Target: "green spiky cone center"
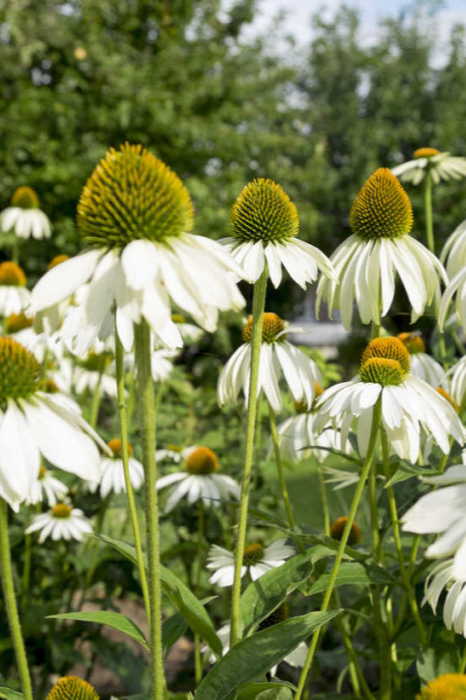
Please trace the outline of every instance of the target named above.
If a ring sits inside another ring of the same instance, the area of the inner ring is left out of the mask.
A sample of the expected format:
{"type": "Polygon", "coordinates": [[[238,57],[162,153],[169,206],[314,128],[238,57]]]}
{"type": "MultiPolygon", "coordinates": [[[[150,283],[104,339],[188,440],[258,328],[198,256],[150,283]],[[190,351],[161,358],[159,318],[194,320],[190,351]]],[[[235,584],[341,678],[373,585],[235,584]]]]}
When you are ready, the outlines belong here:
{"type": "Polygon", "coordinates": [[[39,199],[37,195],[33,189],[27,186],[22,186],[17,189],[13,195],[12,200],[12,206],[21,208],[22,209],[33,209],[39,207],[39,199]]]}
{"type": "MultiPolygon", "coordinates": [[[[281,318],[276,314],[272,312],[265,312],[263,315],[262,340],[263,343],[272,344],[280,340],[285,340],[287,335],[282,332],[285,330],[285,324],[281,318]]],[[[254,317],[250,316],[242,331],[242,338],[244,342],[252,342],[253,318],[254,317]]]]}
{"type": "Polygon", "coordinates": [[[37,360],[32,352],[23,347],[20,343],[11,338],[3,337],[0,340],[0,404],[5,404],[8,399],[28,398],[38,390],[43,375],[42,366],[37,360]]]}
{"type": "Polygon", "coordinates": [[[99,247],[111,248],[116,247],[120,248],[137,239],[148,239],[155,242],[164,243],[191,230],[193,226],[193,207],[188,191],[177,175],[173,172],[159,159],[139,145],[125,144],[117,150],[111,149],[97,166],[85,185],[78,206],[77,225],[87,243],[99,247]]]}
{"type": "Polygon", "coordinates": [[[47,700],[99,700],[99,697],[93,686],[81,679],[73,676],[69,676],[61,679],[58,682],[51,690],[47,697],[47,700]]]}
{"type": "Polygon", "coordinates": [[[269,179],[256,179],[245,187],[238,197],[232,208],[230,218],[230,227],[231,235],[237,239],[238,243],[263,241],[265,243],[274,242],[278,243],[299,235],[299,217],[295,205],[281,187],[269,179]]]}
{"type": "Polygon", "coordinates": [[[406,235],[411,231],[413,223],[413,213],[410,201],[399,180],[387,168],[379,168],[366,182],[354,201],[350,214],[350,225],[353,232],[364,239],[372,240],[382,238],[395,239],[406,235]]]}
{"type": "Polygon", "coordinates": [[[371,383],[377,383],[383,386],[388,386],[393,385],[397,386],[402,383],[406,376],[399,362],[395,360],[382,358],[371,358],[361,366],[359,374],[361,381],[371,383]]]}

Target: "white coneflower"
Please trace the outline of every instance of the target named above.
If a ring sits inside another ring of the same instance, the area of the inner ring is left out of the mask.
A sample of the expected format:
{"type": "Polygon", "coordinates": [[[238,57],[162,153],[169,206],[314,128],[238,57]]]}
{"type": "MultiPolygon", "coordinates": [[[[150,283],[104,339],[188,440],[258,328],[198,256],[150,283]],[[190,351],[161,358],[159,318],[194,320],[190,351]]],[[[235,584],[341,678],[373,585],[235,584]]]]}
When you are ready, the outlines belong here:
{"type": "Polygon", "coordinates": [[[161,449],[156,451],[156,458],[157,462],[165,460],[169,460],[177,464],[186,459],[191,452],[198,448],[196,445],[184,448],[178,445],[168,445],[167,448],[161,449]]]}
{"type": "MultiPolygon", "coordinates": [[[[241,578],[248,572],[253,582],[269,571],[280,566],[295,553],[294,548],[286,544],[286,539],[280,539],[265,547],[260,543],[253,543],[245,547],[241,572],[241,578]]],[[[235,558],[234,553],[214,544],[209,551],[207,568],[216,572],[210,577],[209,582],[224,587],[232,586],[234,578],[235,558]]]]}
{"type": "Polygon", "coordinates": [[[194,324],[187,322],[183,315],[179,314],[172,314],[172,320],[176,325],[184,342],[191,342],[195,343],[200,341],[204,334],[203,328],[200,328],[194,324]]]}
{"type": "MultiPolygon", "coordinates": [[[[112,453],[113,457],[103,457],[100,466],[101,470],[100,487],[100,494],[103,499],[113,493],[118,494],[122,492],[126,492],[126,487],[123,464],[121,439],[115,438],[109,441],[108,446],[112,453]]],[[[133,452],[131,444],[128,444],[128,448],[129,456],[128,465],[131,484],[136,491],[140,488],[144,480],[144,469],[142,464],[133,457],[133,452]]]]}
{"type": "Polygon", "coordinates": [[[232,236],[221,241],[225,245],[239,265],[243,268],[245,279],[252,283],[256,282],[262,274],[266,262],[273,286],[278,287],[282,278],[282,265],[296,283],[305,289],[307,283],[312,283],[317,277],[319,270],[330,279],[334,278],[331,262],[319,249],[297,238],[299,231],[299,218],[295,205],[279,185],[268,179],[256,179],[245,187],[237,199],[231,211],[230,226],[232,236]]]}
{"type": "Polygon", "coordinates": [[[96,442],[107,452],[107,447],[84,420],[79,413],[69,408],[60,394],[46,393],[41,366],[33,354],[11,338],[0,337],[0,428],[0,495],[17,511],[21,502],[30,496],[31,489],[39,474],[41,453],[51,464],[87,480],[95,479],[99,472],[99,454],[96,442]]]}
{"type": "Polygon", "coordinates": [[[51,510],[46,513],[40,514],[34,517],[31,524],[26,530],[26,534],[31,534],[35,532],[39,532],[39,543],[43,543],[48,538],[55,540],[71,540],[82,541],[84,535],[92,533],[93,529],[89,520],[84,514],[82,510],[74,508],[66,503],[57,503],[51,510]]]}
{"type": "Polygon", "coordinates": [[[441,301],[439,312],[439,328],[443,330],[453,297],[456,295],[456,315],[460,323],[466,327],[466,306],[465,302],[466,294],[466,221],[463,221],[448,239],[442,251],[441,258],[442,262],[446,262],[447,273],[450,281],[445,291],[441,301]]]}
{"type": "Polygon", "coordinates": [[[93,393],[99,386],[102,393],[112,398],[116,398],[117,394],[116,379],[108,373],[112,357],[109,352],[105,350],[99,353],[90,351],[85,358],[77,360],[73,374],[73,383],[77,394],[82,394],[87,391],[93,393]]]}
{"type": "Polygon", "coordinates": [[[39,208],[39,198],[33,189],[26,186],[22,186],[17,189],[13,195],[11,205],[0,214],[0,229],[6,233],[13,230],[17,237],[27,239],[31,237],[37,239],[50,238],[51,234],[51,225],[49,220],[45,213],[39,208]]]}
{"type": "Polygon", "coordinates": [[[39,362],[43,362],[46,356],[52,356],[59,363],[64,362],[64,354],[65,348],[63,344],[56,333],[49,335],[42,332],[37,332],[34,328],[34,318],[28,316],[23,312],[16,314],[12,314],[5,319],[5,333],[19,342],[30,351],[34,353],[39,362]]]}
{"type": "Polygon", "coordinates": [[[241,276],[241,270],[221,245],[210,239],[188,233],[193,225],[193,208],[188,192],[180,180],[165,164],[142,147],[125,144],[117,150],[111,149],[95,169],[85,186],[78,207],[78,226],[90,250],[53,268],[40,280],[33,291],[32,305],[35,312],[51,307],[70,296],[83,284],[89,283],[84,300],[68,318],[62,330],[63,336],[73,337],[84,334],[79,353],[85,352],[99,335],[108,333],[110,312],[116,303],[118,332],[126,348],[131,344],[133,324],[145,319],[155,334],[167,347],[174,348],[182,345],[181,333],[171,319],[171,301],[192,316],[207,331],[215,331],[219,311],[242,308],[245,302],[238,290],[232,273],[241,276]]]}
{"type": "Polygon", "coordinates": [[[412,308],[411,321],[418,319],[440,290],[440,279],[448,281],[443,267],[438,259],[418,241],[409,235],[413,224],[412,208],[408,196],[395,176],[387,168],[379,168],[367,181],[356,198],[350,213],[350,224],[353,234],[336,249],[331,258],[338,279],[337,283],[322,277],[317,288],[317,315],[322,300],[327,301],[330,316],[334,308],[339,308],[344,326],[350,329],[353,313],[353,305],[355,300],[363,323],[377,322],[388,313],[395,294],[395,279],[397,274],[405,289],[412,308]]]}
{"type": "MultiPolygon", "coordinates": [[[[258,386],[258,396],[263,391],[274,412],[279,413],[282,407],[282,402],[279,385],[280,376],[282,372],[294,400],[311,407],[315,393],[315,382],[320,384],[322,380],[320,371],[314,362],[286,339],[286,333],[292,330],[276,313],[264,313],[258,386]]],[[[236,403],[241,392],[248,398],[251,357],[252,316],[243,328],[242,338],[245,342],[232,355],[222,370],[218,382],[218,395],[220,406],[229,401],[236,403]]]]}
{"type": "Polygon", "coordinates": [[[466,579],[456,579],[454,572],[454,560],[450,558],[437,564],[426,579],[423,604],[428,602],[435,614],[442,591],[446,590],[447,594],[443,606],[443,618],[445,625],[449,630],[453,629],[456,633],[461,634],[466,638],[466,579]]]}
{"type": "MultiPolygon", "coordinates": [[[[169,377],[173,370],[173,359],[178,353],[178,351],[164,348],[161,348],[152,350],[151,359],[151,363],[152,377],[155,382],[165,381],[169,377]]],[[[125,357],[125,368],[128,370],[135,371],[135,360],[133,354],[127,354],[125,357]]],[[[156,346],[155,340],[152,336],[152,340],[156,346]]]]}
{"type": "Polygon", "coordinates": [[[32,486],[29,496],[26,500],[26,504],[35,504],[41,502],[45,498],[47,501],[48,505],[52,507],[56,505],[58,501],[63,501],[68,492],[68,487],[61,481],[53,476],[51,471],[41,466],[37,480],[32,486]]]}
{"type": "Polygon", "coordinates": [[[423,477],[422,480],[439,488],[424,495],[416,503],[402,518],[403,530],[420,534],[439,534],[440,536],[426,551],[426,556],[430,558],[441,558],[454,556],[452,567],[452,576],[459,581],[466,581],[466,467],[462,465],[455,465],[447,469],[444,474],[433,477],[423,477]]]}
{"type": "Polygon", "coordinates": [[[398,334],[398,338],[403,342],[410,355],[411,369],[413,375],[426,382],[435,388],[439,386],[445,381],[446,375],[445,371],[441,364],[425,352],[426,348],[424,342],[419,333],[415,332],[406,332],[398,334]]]}
{"type": "Polygon", "coordinates": [[[382,425],[386,432],[391,449],[402,458],[415,463],[419,454],[421,428],[432,436],[446,455],[450,450],[450,437],[456,439],[461,446],[464,442],[465,436],[463,427],[455,409],[448,400],[428,384],[410,374],[410,356],[404,345],[397,337],[374,338],[363,353],[358,377],[327,389],[318,400],[317,405],[320,409],[318,420],[320,427],[334,420],[339,428],[341,424],[342,439],[345,439],[352,422],[356,417],[358,443],[361,454],[365,456],[371,430],[373,410],[377,401],[381,399],[382,425]]]}
{"type": "Polygon", "coordinates": [[[239,500],[240,494],[240,488],[235,480],[224,474],[219,474],[220,465],[217,455],[207,447],[201,446],[191,449],[185,459],[184,470],[157,479],[157,490],[172,486],[165,507],[165,513],[170,512],[179,502],[183,498],[187,498],[188,503],[192,504],[201,499],[206,505],[220,506],[222,502],[230,500],[239,500]]]}
{"type": "Polygon", "coordinates": [[[31,298],[31,294],[26,287],[27,278],[24,272],[20,266],[13,262],[8,261],[0,264],[0,316],[8,317],[13,314],[20,314],[29,306],[31,298]]]}
{"type": "Polygon", "coordinates": [[[391,169],[392,173],[398,177],[403,181],[417,185],[421,183],[425,178],[426,174],[430,174],[433,182],[437,185],[440,181],[459,180],[466,176],[466,158],[451,156],[449,152],[441,152],[435,148],[427,147],[416,149],[413,154],[415,158],[391,169]]]}
{"type": "Polygon", "coordinates": [[[447,376],[450,380],[451,392],[451,396],[458,406],[464,407],[466,402],[466,357],[463,357],[448,371],[447,376]]]}

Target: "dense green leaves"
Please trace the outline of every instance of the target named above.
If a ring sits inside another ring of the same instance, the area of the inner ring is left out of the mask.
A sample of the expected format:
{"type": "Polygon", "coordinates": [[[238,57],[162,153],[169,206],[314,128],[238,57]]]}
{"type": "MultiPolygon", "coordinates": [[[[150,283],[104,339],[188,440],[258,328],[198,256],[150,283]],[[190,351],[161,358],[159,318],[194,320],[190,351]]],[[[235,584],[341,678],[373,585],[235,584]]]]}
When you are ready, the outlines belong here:
{"type": "Polygon", "coordinates": [[[269,683],[249,683],[244,688],[240,688],[234,700],[292,700],[294,687],[287,683],[277,682],[271,682],[269,683]]]}
{"type": "MultiPolygon", "coordinates": [[[[382,568],[374,565],[364,565],[357,562],[350,562],[346,563],[342,563],[337,576],[335,585],[338,586],[351,584],[358,585],[372,585],[370,584],[392,585],[398,582],[393,577],[382,568]]],[[[330,579],[331,573],[324,573],[319,578],[308,590],[309,595],[316,594],[326,590],[330,579]]]]}
{"type": "Polygon", "coordinates": [[[105,625],[122,632],[128,636],[134,639],[147,649],[150,648],[142,631],[137,624],[122,614],[110,611],[96,611],[94,612],[80,612],[66,613],[49,616],[51,618],[66,620],[72,620],[105,625]]]}
{"type": "Polygon", "coordinates": [[[0,698],[4,698],[6,700],[22,700],[23,696],[23,694],[5,687],[0,687],[0,698]]]}

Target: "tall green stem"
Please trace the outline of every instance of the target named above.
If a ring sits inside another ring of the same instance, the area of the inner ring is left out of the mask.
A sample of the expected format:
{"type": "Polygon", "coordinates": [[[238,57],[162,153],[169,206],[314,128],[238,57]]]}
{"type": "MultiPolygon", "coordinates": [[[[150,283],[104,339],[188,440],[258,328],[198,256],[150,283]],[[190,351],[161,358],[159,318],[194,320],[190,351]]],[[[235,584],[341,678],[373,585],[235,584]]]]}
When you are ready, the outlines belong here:
{"type": "MultiPolygon", "coordinates": [[[[347,521],[337,553],[327,589],[326,590],[321,608],[322,613],[328,609],[332,596],[339,569],[355,518],[356,514],[373,461],[381,415],[381,401],[380,397],[374,408],[369,443],[365,460],[360,477],[353,499],[347,521]]],[[[309,671],[311,667],[319,640],[322,627],[313,634],[306,659],[299,682],[295,700],[300,700],[304,689],[309,671]]]]}
{"type": "Polygon", "coordinates": [[[138,568],[141,584],[149,629],[151,625],[151,610],[149,592],[142,548],[138,517],[133,490],[130,477],[129,466],[129,455],[128,426],[124,380],[124,353],[123,348],[115,322],[116,375],[120,428],[121,452],[128,503],[133,532],[134,541],[138,565],[138,568]]]}
{"type": "Polygon", "coordinates": [[[238,513],[238,525],[235,564],[234,581],[232,590],[231,609],[231,622],[230,647],[234,646],[238,640],[239,634],[239,621],[241,586],[241,574],[246,536],[249,498],[249,490],[253,463],[254,443],[257,407],[257,393],[262,336],[263,320],[268,274],[267,266],[265,266],[263,273],[254,285],[253,308],[253,323],[251,345],[251,360],[249,386],[249,392],[244,463],[241,488],[241,495],[238,513]]]}
{"type": "Polygon", "coordinates": [[[326,486],[323,472],[322,465],[318,460],[317,463],[317,471],[319,482],[321,497],[323,513],[324,521],[324,531],[327,536],[330,536],[330,516],[328,499],[326,486]]]}
{"type": "MultiPolygon", "coordinates": [[[[200,579],[203,563],[204,531],[204,504],[202,498],[199,499],[198,522],[198,549],[197,588],[200,589],[200,579]]],[[[202,681],[202,665],[201,642],[200,636],[196,633],[194,636],[194,649],[195,671],[195,681],[196,687],[202,681]]]]}
{"type": "Polygon", "coordinates": [[[7,503],[0,497],[0,570],[5,607],[9,624],[14,649],[21,682],[24,700],[33,700],[32,687],[24,643],[21,628],[17,604],[15,594],[8,531],[7,503]]]}
{"type": "Polygon", "coordinates": [[[150,331],[148,323],[144,320],[135,327],[135,353],[136,357],[138,402],[141,412],[142,424],[143,458],[145,477],[145,502],[150,604],[150,632],[152,696],[153,700],[163,700],[165,685],[162,642],[162,615],[160,569],[160,553],[158,499],[156,486],[157,474],[155,454],[156,446],[156,418],[153,383],[151,369],[151,350],[150,331]]]}

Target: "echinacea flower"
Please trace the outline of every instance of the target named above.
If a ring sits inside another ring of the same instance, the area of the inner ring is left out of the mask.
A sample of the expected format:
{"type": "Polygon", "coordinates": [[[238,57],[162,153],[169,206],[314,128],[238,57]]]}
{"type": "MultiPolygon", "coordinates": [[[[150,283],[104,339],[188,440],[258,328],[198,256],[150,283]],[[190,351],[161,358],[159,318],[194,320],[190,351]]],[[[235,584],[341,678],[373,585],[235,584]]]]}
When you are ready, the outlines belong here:
{"type": "Polygon", "coordinates": [[[156,451],[156,458],[157,462],[165,460],[169,460],[177,464],[186,459],[193,450],[197,449],[196,445],[187,447],[185,448],[179,445],[172,445],[167,445],[167,448],[161,449],[156,451]]]}
{"type": "Polygon", "coordinates": [[[402,519],[404,531],[420,534],[439,534],[440,536],[426,551],[426,557],[431,558],[442,558],[454,555],[452,573],[455,579],[466,582],[466,468],[463,464],[449,467],[442,475],[430,477],[422,477],[422,481],[437,487],[441,487],[422,496],[405,514],[402,519]]]}
{"type": "MultiPolygon", "coordinates": [[[[315,399],[310,411],[304,403],[295,403],[296,415],[287,419],[278,426],[279,445],[282,456],[292,461],[300,461],[312,455],[321,463],[327,459],[330,450],[339,450],[341,443],[340,433],[329,424],[322,430],[316,431],[314,425],[318,412],[315,404],[317,399],[323,392],[321,386],[315,381],[315,399]]],[[[348,442],[345,446],[345,452],[350,451],[351,447],[348,442]]]]}
{"type": "Polygon", "coordinates": [[[239,500],[240,494],[240,488],[235,480],[224,474],[219,474],[220,464],[217,455],[207,447],[199,446],[189,452],[186,457],[183,471],[167,475],[158,479],[156,485],[158,490],[172,486],[165,507],[165,513],[170,512],[179,502],[182,498],[186,497],[190,505],[202,499],[203,504],[220,506],[222,501],[229,500],[239,500]]]}
{"type": "Polygon", "coordinates": [[[0,215],[0,229],[6,233],[13,230],[17,237],[27,239],[31,237],[37,239],[50,238],[51,234],[51,225],[49,220],[45,213],[39,208],[39,199],[35,191],[31,187],[23,186],[17,189],[13,195],[10,207],[6,208],[0,215]]]}
{"type": "Polygon", "coordinates": [[[37,515],[33,518],[31,525],[26,530],[26,534],[30,534],[39,531],[39,543],[43,543],[48,538],[55,540],[71,540],[82,541],[83,535],[92,533],[93,528],[89,520],[84,514],[82,510],[74,508],[70,505],[66,503],[58,503],[52,508],[48,512],[37,515]]]}
{"type": "Polygon", "coordinates": [[[458,180],[466,176],[466,158],[451,156],[449,152],[441,152],[435,148],[427,147],[423,147],[414,151],[413,155],[413,159],[391,169],[392,173],[403,181],[416,185],[420,184],[425,178],[428,173],[435,185],[441,181],[458,180]]]}
{"type": "Polygon", "coordinates": [[[368,346],[362,356],[359,375],[350,381],[338,384],[326,390],[318,400],[317,405],[320,411],[318,418],[321,427],[331,421],[341,428],[342,439],[346,441],[346,435],[354,419],[357,425],[357,436],[360,452],[364,457],[368,445],[374,406],[381,399],[381,422],[392,450],[403,459],[416,463],[419,454],[421,430],[432,436],[446,455],[450,450],[450,436],[462,446],[465,436],[461,422],[453,406],[431,386],[410,374],[410,356],[404,344],[396,337],[375,338],[368,346]]]}
{"type": "MultiPolygon", "coordinates": [[[[263,391],[267,400],[275,413],[280,413],[282,406],[282,402],[279,385],[280,376],[282,371],[289,389],[295,401],[303,404],[310,408],[315,397],[315,383],[322,383],[321,373],[315,362],[286,339],[287,332],[292,330],[277,314],[268,312],[263,314],[263,323],[258,386],[258,397],[263,391]]],[[[222,405],[229,401],[235,404],[241,391],[248,401],[251,356],[251,343],[253,319],[251,315],[243,329],[242,337],[245,342],[234,353],[221,371],[217,387],[219,403],[222,405]]]]}
{"type": "Polygon", "coordinates": [[[415,332],[406,332],[398,334],[398,338],[403,342],[410,355],[411,367],[412,374],[436,388],[442,384],[445,380],[445,371],[441,364],[439,363],[426,353],[425,343],[419,333],[415,332]]]}
{"type": "Polygon", "coordinates": [[[201,339],[204,334],[203,329],[191,323],[188,323],[183,315],[179,314],[172,314],[172,320],[176,325],[179,331],[184,342],[197,342],[201,339]]]}
{"type": "Polygon", "coordinates": [[[26,500],[27,505],[41,502],[45,496],[49,506],[52,507],[56,505],[58,501],[63,501],[68,492],[68,487],[60,480],[53,476],[52,472],[44,467],[40,467],[39,474],[37,480],[30,490],[30,494],[26,500]]]}
{"type": "Polygon", "coordinates": [[[295,205],[281,187],[269,179],[256,179],[245,187],[238,197],[231,211],[230,222],[231,237],[221,241],[231,253],[236,262],[243,268],[245,279],[252,283],[256,282],[262,274],[266,263],[272,284],[278,288],[282,279],[282,264],[294,281],[304,289],[317,278],[319,270],[330,279],[334,279],[332,265],[327,257],[317,248],[298,238],[299,228],[299,218],[295,205]]]}
{"type": "Polygon", "coordinates": [[[24,272],[20,266],[13,262],[8,261],[0,264],[0,316],[8,317],[13,314],[20,314],[30,304],[31,294],[26,287],[27,278],[24,272]]]}
{"type": "Polygon", "coordinates": [[[34,325],[34,318],[27,316],[23,311],[18,314],[12,314],[5,319],[5,334],[15,339],[34,354],[39,362],[43,362],[46,355],[51,356],[59,363],[63,362],[65,348],[63,344],[56,333],[51,334],[47,334],[43,332],[36,332],[34,325]]]}
{"type": "Polygon", "coordinates": [[[451,396],[458,406],[464,406],[466,402],[466,357],[462,357],[456,364],[451,367],[447,374],[447,378],[450,380],[451,396]]]}
{"type": "MultiPolygon", "coordinates": [[[[112,457],[103,457],[100,464],[101,473],[100,484],[100,494],[103,499],[108,497],[112,492],[118,494],[122,492],[126,492],[126,486],[122,456],[122,447],[120,438],[115,438],[109,441],[108,446],[112,453],[112,457]]],[[[136,490],[140,488],[144,480],[144,469],[142,464],[133,457],[133,452],[131,444],[128,444],[129,459],[128,464],[130,479],[132,487],[136,490]]]]}
{"type": "Polygon", "coordinates": [[[172,349],[182,345],[181,333],[171,319],[171,301],[194,318],[207,331],[215,331],[219,311],[242,308],[245,302],[237,288],[234,275],[242,276],[241,270],[221,244],[207,238],[189,233],[193,225],[193,209],[189,193],[181,181],[164,163],[142,147],[126,144],[117,149],[111,149],[95,169],[85,186],[78,205],[78,227],[89,250],[56,266],[45,274],[33,290],[32,306],[35,313],[51,307],[70,296],[81,286],[87,283],[86,293],[81,303],[68,317],[62,329],[63,337],[80,337],[78,354],[86,352],[98,336],[104,337],[113,331],[109,318],[116,303],[118,332],[126,350],[130,349],[133,341],[133,325],[145,320],[164,345],[172,349]]]}
{"type": "Polygon", "coordinates": [[[461,634],[466,637],[466,581],[456,579],[454,575],[454,560],[450,558],[437,564],[426,579],[425,586],[425,593],[423,601],[423,605],[428,602],[434,613],[436,613],[439,600],[443,591],[448,591],[443,606],[443,618],[445,625],[449,630],[453,629],[457,634],[461,634]]]}
{"type": "Polygon", "coordinates": [[[87,682],[75,676],[67,676],[60,679],[52,688],[47,696],[46,700],[99,700],[99,697],[93,686],[87,682]]]}
{"type": "Polygon", "coordinates": [[[411,321],[416,321],[440,291],[440,280],[448,281],[443,265],[426,247],[410,235],[413,223],[412,207],[406,192],[395,176],[386,168],[379,168],[367,181],[357,196],[350,212],[350,224],[353,234],[338,247],[331,257],[338,281],[332,281],[322,277],[318,283],[316,307],[318,313],[322,299],[327,302],[330,316],[334,308],[340,309],[342,323],[348,330],[351,324],[355,299],[362,323],[379,322],[387,314],[394,298],[396,274],[400,278],[412,308],[411,321]]]}
{"type": "MultiPolygon", "coordinates": [[[[245,547],[241,572],[241,578],[248,572],[253,582],[269,571],[280,566],[295,553],[294,548],[286,544],[286,539],[280,539],[265,547],[260,543],[253,543],[245,547]]],[[[213,545],[209,551],[207,569],[214,570],[214,574],[210,577],[209,582],[224,587],[233,586],[235,563],[235,554],[217,545],[213,545]]]]}
{"type": "Polygon", "coordinates": [[[98,386],[103,394],[115,399],[117,395],[116,379],[107,373],[112,358],[111,353],[105,350],[98,353],[91,350],[85,358],[77,359],[73,374],[73,382],[77,394],[82,394],[87,391],[94,393],[98,386]]]}
{"type": "Polygon", "coordinates": [[[439,309],[439,324],[440,330],[443,330],[449,309],[454,296],[456,295],[456,315],[460,323],[465,327],[466,321],[466,221],[463,221],[455,230],[448,239],[442,251],[441,258],[442,262],[446,262],[446,268],[449,279],[449,283],[444,292],[439,309]]]}
{"type": "Polygon", "coordinates": [[[99,454],[96,443],[106,451],[106,446],[79,413],[69,408],[60,393],[45,393],[44,388],[43,368],[32,353],[11,338],[0,337],[0,344],[0,453],[0,494],[16,512],[21,502],[28,498],[39,474],[41,454],[53,465],[87,480],[95,479],[99,472],[99,454]]]}
{"type": "Polygon", "coordinates": [[[429,682],[426,687],[422,688],[420,694],[416,694],[416,700],[462,700],[466,699],[466,675],[453,673],[444,674],[429,682]]]}
{"type": "MultiPolygon", "coordinates": [[[[330,529],[330,537],[340,542],[341,540],[348,521],[348,516],[343,516],[332,522],[330,529]]],[[[357,524],[353,521],[347,543],[350,547],[361,542],[362,536],[361,530],[357,524]]]]}

